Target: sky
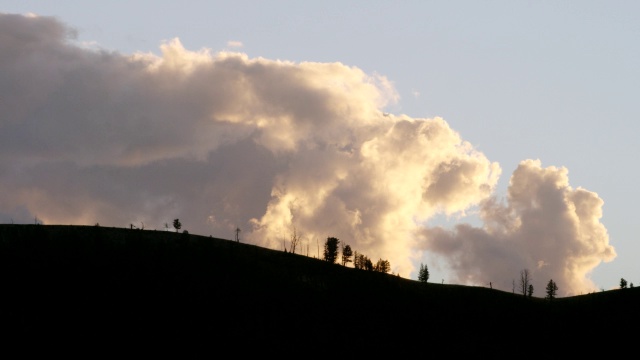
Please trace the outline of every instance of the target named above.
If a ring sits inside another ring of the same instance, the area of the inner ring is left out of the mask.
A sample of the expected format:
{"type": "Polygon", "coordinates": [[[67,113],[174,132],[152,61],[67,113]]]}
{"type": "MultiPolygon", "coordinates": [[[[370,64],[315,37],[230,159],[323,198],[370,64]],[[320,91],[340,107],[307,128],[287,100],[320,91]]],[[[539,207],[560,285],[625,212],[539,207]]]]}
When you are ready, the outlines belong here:
{"type": "Polygon", "coordinates": [[[534,296],[543,297],[549,279],[557,283],[559,297],[619,288],[620,279],[640,283],[638,229],[633,210],[639,199],[637,156],[640,152],[637,97],[640,80],[640,3],[633,1],[273,1],[111,1],[99,5],[70,1],[0,1],[0,223],[27,223],[96,225],[170,231],[176,217],[190,233],[234,240],[237,227],[242,242],[284,250],[294,233],[301,239],[296,253],[319,257],[326,237],[336,237],[373,261],[388,259],[392,273],[416,280],[421,263],[428,267],[431,282],[485,286],[516,293],[521,271],[527,268],[533,280],[534,296]]]}

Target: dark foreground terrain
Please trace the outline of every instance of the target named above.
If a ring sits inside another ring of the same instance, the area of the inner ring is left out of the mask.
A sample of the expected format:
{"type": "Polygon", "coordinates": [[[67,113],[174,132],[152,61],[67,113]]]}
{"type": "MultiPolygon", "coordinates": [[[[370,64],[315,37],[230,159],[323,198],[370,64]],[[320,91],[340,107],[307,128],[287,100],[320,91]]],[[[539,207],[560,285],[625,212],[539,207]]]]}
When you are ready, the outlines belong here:
{"type": "Polygon", "coordinates": [[[548,301],[481,287],[424,283],[392,275],[349,268],[301,255],[272,250],[228,240],[182,233],[88,226],[20,225],[0,225],[0,277],[3,333],[22,339],[66,339],[70,341],[96,340],[114,343],[153,339],[155,344],[187,338],[217,349],[231,348],[235,351],[250,351],[262,347],[274,349],[305,349],[305,354],[340,352],[353,357],[378,350],[438,348],[452,355],[472,352],[480,354],[516,350],[543,353],[546,346],[562,344],[577,353],[591,346],[614,347],[635,346],[625,340],[636,337],[640,316],[640,288],[614,290],[548,301]]]}

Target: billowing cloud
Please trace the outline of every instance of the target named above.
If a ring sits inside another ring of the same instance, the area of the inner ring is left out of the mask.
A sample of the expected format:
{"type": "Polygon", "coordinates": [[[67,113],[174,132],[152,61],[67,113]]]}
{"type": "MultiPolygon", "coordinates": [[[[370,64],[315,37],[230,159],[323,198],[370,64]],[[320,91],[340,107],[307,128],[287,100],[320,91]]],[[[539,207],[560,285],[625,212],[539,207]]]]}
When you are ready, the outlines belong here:
{"type": "Polygon", "coordinates": [[[522,267],[543,271],[540,281],[551,276],[563,289],[584,290],[589,286],[588,271],[615,256],[599,218],[602,200],[584,189],[570,190],[565,170],[545,169],[527,161],[514,174],[507,206],[491,198],[502,170],[466,141],[441,118],[424,119],[384,113],[383,108],[398,101],[398,96],[388,79],[340,63],[290,62],[249,57],[237,52],[188,51],[177,38],[160,45],[162,56],[140,53],[131,55],[79,47],[71,42],[75,32],[53,18],[0,14],[0,188],[0,221],[31,222],[35,217],[49,224],[81,224],[125,227],[132,225],[161,230],[178,217],[188,232],[232,239],[236,228],[240,226],[242,241],[277,249],[285,247],[294,230],[301,240],[297,252],[317,257],[325,239],[332,235],[373,260],[389,259],[393,272],[408,276],[426,253],[441,254],[461,282],[475,284],[512,278],[522,267]],[[425,226],[435,214],[460,214],[480,204],[486,224],[481,230],[462,224],[454,231],[425,226]]]}
{"type": "Polygon", "coordinates": [[[513,289],[514,281],[517,290],[520,282],[520,271],[527,269],[533,278],[533,286],[542,295],[549,280],[553,280],[559,287],[559,294],[566,295],[598,290],[588,277],[591,271],[603,261],[610,261],[616,256],[615,251],[608,241],[607,231],[601,222],[603,201],[596,194],[581,188],[573,189],[568,183],[567,169],[554,167],[542,168],[539,160],[527,160],[521,162],[511,178],[506,204],[490,199],[483,202],[481,215],[484,225],[483,229],[461,224],[451,231],[440,228],[423,229],[422,234],[424,248],[446,258],[455,275],[454,283],[485,284],[491,283],[503,289],[513,289]]]}

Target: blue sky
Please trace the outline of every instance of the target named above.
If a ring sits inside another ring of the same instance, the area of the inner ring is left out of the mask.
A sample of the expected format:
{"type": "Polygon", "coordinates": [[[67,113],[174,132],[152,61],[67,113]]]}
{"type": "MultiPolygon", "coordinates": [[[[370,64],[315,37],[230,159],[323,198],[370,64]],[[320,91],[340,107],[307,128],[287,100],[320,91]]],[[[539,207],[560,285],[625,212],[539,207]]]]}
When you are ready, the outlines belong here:
{"type": "MultiPolygon", "coordinates": [[[[491,194],[499,198],[506,197],[511,176],[524,159],[539,160],[539,170],[550,167],[565,168],[571,190],[582,188],[603,201],[599,222],[607,231],[594,242],[607,241],[617,254],[602,262],[606,256],[594,255],[592,269],[578,275],[593,280],[593,289],[617,288],[621,277],[633,283],[640,272],[640,262],[636,261],[640,248],[635,237],[640,227],[631,210],[640,197],[635,163],[640,150],[637,134],[639,69],[640,4],[633,1],[360,1],[311,3],[295,1],[186,1],[113,1],[98,5],[68,1],[0,1],[0,12],[7,14],[34,14],[53,17],[78,32],[74,45],[86,52],[108,50],[125,57],[140,52],[162,56],[161,46],[177,37],[184,50],[196,53],[205,47],[213,54],[224,51],[245,54],[247,58],[289,62],[336,63],[361,70],[364,74],[383,77],[394,92],[379,109],[397,118],[428,119],[439,117],[491,163],[498,163],[501,171],[491,194]]],[[[468,256],[454,251],[444,243],[466,244],[462,232],[445,234],[424,230],[418,237],[439,238],[416,245],[414,238],[405,241],[402,252],[384,241],[373,247],[374,240],[355,240],[363,229],[353,229],[335,235],[374,257],[391,257],[391,266],[403,256],[413,256],[414,270],[406,266],[396,270],[406,277],[416,278],[420,261],[429,264],[433,280],[484,285],[488,278],[508,291],[520,268],[533,266],[537,259],[520,253],[536,245],[522,245],[517,260],[505,260],[507,274],[498,280],[498,270],[476,278],[471,271],[460,270],[468,256]]],[[[420,223],[452,229],[463,222],[481,229],[485,224],[480,218],[478,200],[489,195],[471,195],[465,205],[449,203],[450,217],[431,209],[423,213],[420,223]]],[[[48,222],[71,221],[76,210],[68,210],[66,217],[35,213],[34,203],[0,200],[0,210],[4,218],[19,219],[37,215],[48,222]]],[[[232,239],[235,234],[222,230],[222,213],[215,213],[216,227],[183,223],[190,231],[232,239]]],[[[270,213],[267,205],[236,216],[244,229],[256,217],[263,225],[270,213]]],[[[174,201],[169,190],[151,194],[152,200],[131,207],[139,211],[154,208],[154,204],[174,201]]],[[[164,216],[170,224],[173,217],[184,218],[197,211],[185,205],[164,216]]],[[[488,259],[468,259],[476,267],[501,261],[496,249],[488,259]]],[[[114,226],[128,226],[128,222],[94,210],[114,226]]],[[[260,173],[294,182],[280,170],[271,168],[260,173]]],[[[547,277],[561,272],[561,263],[551,272],[540,272],[540,284],[546,284],[547,277]]],[[[322,239],[322,235],[303,221],[296,226],[322,239]]],[[[163,220],[143,217],[151,227],[161,227],[163,220]]],[[[534,243],[534,234],[523,235],[517,241],[534,243]]],[[[544,230],[539,235],[554,238],[562,235],[544,230]]],[[[572,289],[577,292],[589,291],[589,284],[572,289]]],[[[247,169],[241,170],[243,176],[259,176],[247,169]]],[[[553,248],[558,239],[539,245],[553,248]]],[[[343,201],[354,209],[358,200],[343,201]]],[[[543,285],[537,285],[537,295],[542,296],[543,285]]],[[[10,169],[20,167],[15,163],[8,163],[10,169]]],[[[276,189],[275,180],[267,188],[276,189]]],[[[215,192],[221,185],[206,190],[215,192]]],[[[276,247],[273,242],[261,245],[276,247]]]]}

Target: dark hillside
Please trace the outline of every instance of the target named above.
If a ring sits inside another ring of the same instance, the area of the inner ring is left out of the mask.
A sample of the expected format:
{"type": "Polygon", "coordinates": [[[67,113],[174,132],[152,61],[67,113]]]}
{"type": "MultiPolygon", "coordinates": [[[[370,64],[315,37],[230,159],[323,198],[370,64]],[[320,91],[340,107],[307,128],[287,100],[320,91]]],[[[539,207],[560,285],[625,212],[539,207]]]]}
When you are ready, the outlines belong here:
{"type": "Polygon", "coordinates": [[[315,346],[322,348],[324,343],[348,342],[349,348],[391,347],[418,348],[427,344],[461,343],[482,351],[491,350],[525,336],[540,341],[553,341],[570,331],[601,336],[618,334],[628,322],[637,324],[639,319],[640,289],[635,288],[557,299],[552,303],[540,298],[527,299],[520,295],[481,287],[424,283],[392,275],[348,268],[301,255],[282,252],[227,240],[182,233],[85,226],[31,225],[0,225],[0,283],[2,287],[2,329],[15,335],[38,338],[63,334],[76,338],[115,336],[122,339],[157,338],[197,338],[215,342],[221,346],[240,339],[252,344],[279,344],[288,348],[315,346]]]}

